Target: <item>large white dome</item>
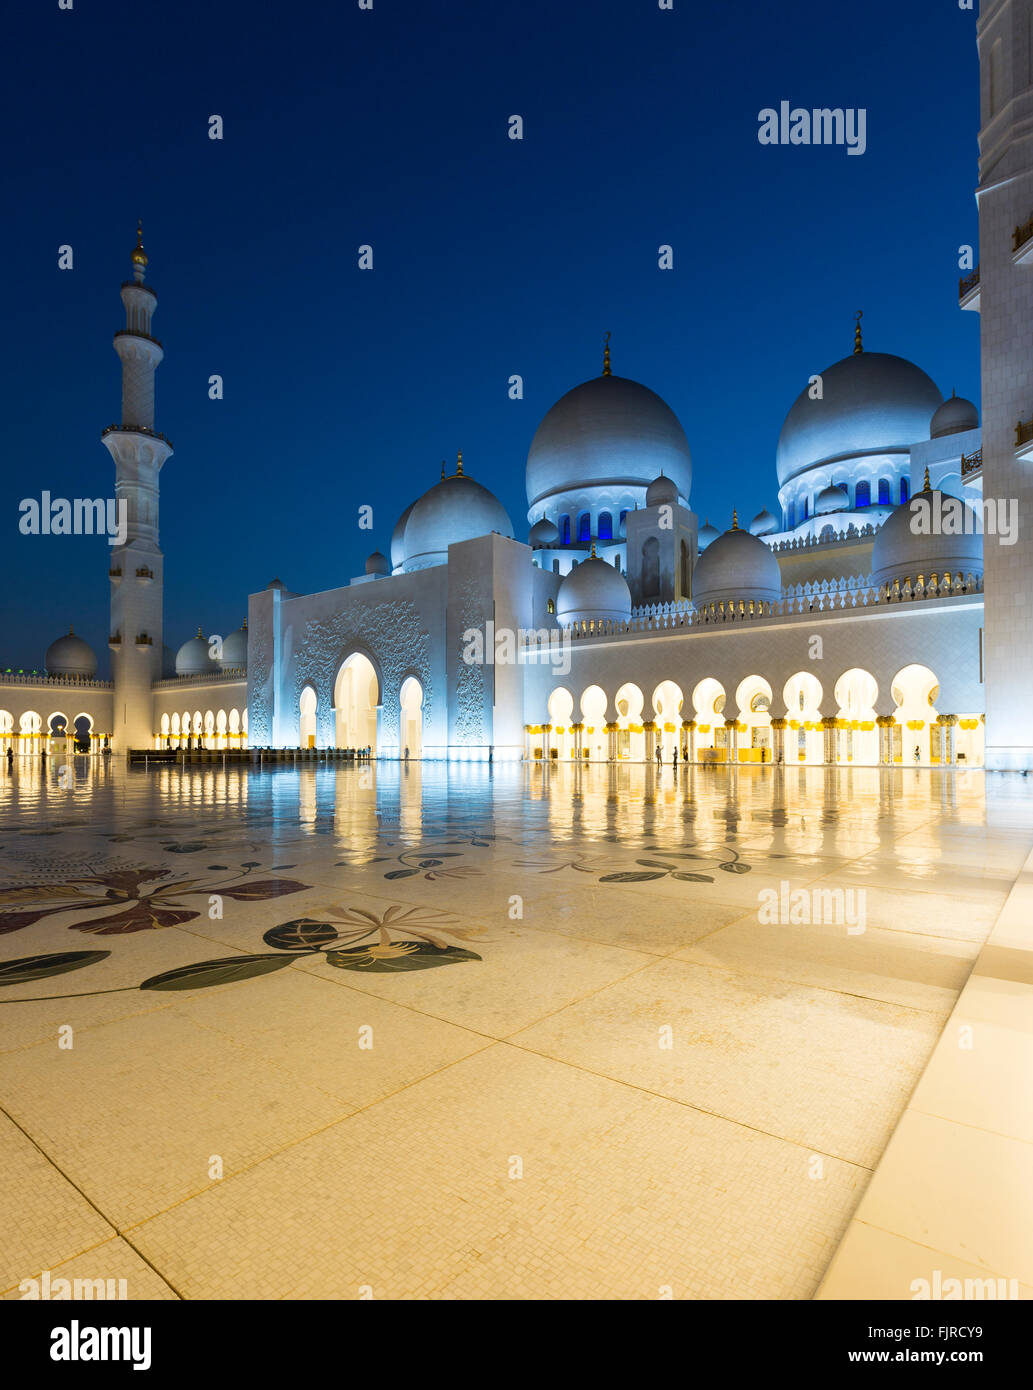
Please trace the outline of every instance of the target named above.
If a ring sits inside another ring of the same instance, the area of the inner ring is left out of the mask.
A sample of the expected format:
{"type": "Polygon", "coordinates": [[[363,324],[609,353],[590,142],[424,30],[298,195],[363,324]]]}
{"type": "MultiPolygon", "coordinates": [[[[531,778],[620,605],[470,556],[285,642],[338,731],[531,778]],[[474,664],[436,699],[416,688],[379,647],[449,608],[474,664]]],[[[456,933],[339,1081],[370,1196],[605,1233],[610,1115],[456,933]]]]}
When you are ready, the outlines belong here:
{"type": "Polygon", "coordinates": [[[560,584],[556,600],[556,617],[561,626],[582,621],[626,620],[631,614],[631,598],[629,586],[617,566],[593,555],[567,573],[560,584]]]}
{"type": "Polygon", "coordinates": [[[205,674],[219,670],[217,663],[210,657],[208,640],[199,628],[196,637],[185,642],[178,650],[175,661],[176,676],[185,676],[205,674]]]}
{"type": "Polygon", "coordinates": [[[963,501],[936,489],[923,489],[910,502],[895,509],[877,533],[872,551],[872,579],[876,586],[910,578],[914,586],[920,573],[927,582],[934,572],[941,578],[945,573],[980,576],[983,572],[983,538],[977,529],[981,520],[963,501]],[[963,519],[969,530],[967,534],[944,534],[948,515],[953,528],[953,516],[963,519]],[[931,523],[928,530],[923,529],[926,519],[931,523]]]}
{"type": "Polygon", "coordinates": [[[916,365],[896,355],[863,351],[839,361],[822,372],[822,399],[811,399],[811,387],[803,389],[787,416],[778,441],[776,463],[779,486],[817,465],[849,457],[899,451],[929,437],[929,420],[942,402],[942,395],[930,377],[916,365]]]}
{"type": "Polygon", "coordinates": [[[458,472],[436,484],[411,507],[405,526],[403,540],[404,559],[402,563],[407,572],[447,562],[447,546],[496,532],[512,538],[513,528],[507,513],[493,493],[470,477],[458,472]]]}
{"type": "Polygon", "coordinates": [[[247,668],[248,650],[247,626],[245,621],[241,628],[230,633],[222,643],[222,656],[218,663],[221,669],[243,669],[247,668]]]}
{"type": "Polygon", "coordinates": [[[710,603],[737,601],[776,602],[781,598],[782,583],[778,560],[767,544],[747,531],[734,527],[710,543],[697,562],[692,577],[693,601],[699,609],[710,603]]]}
{"type": "Polygon", "coordinates": [[[45,658],[45,669],[50,676],[75,676],[85,678],[94,678],[97,668],[97,658],[92,648],[70,629],[68,633],[57,639],[48,647],[45,658]]]}
{"type": "Polygon", "coordinates": [[[393,530],[390,545],[390,560],[392,571],[396,572],[401,570],[405,559],[404,538],[405,527],[416,503],[415,501],[407,506],[398,519],[393,530]]]}
{"type": "Polygon", "coordinates": [[[526,466],[526,490],[530,510],[556,510],[564,495],[594,487],[646,489],[661,473],[671,480],[687,504],[692,482],[691,454],[682,426],[669,406],[655,392],[633,380],[604,374],[576,386],[553,405],[542,420],[531,443],[526,466]]]}

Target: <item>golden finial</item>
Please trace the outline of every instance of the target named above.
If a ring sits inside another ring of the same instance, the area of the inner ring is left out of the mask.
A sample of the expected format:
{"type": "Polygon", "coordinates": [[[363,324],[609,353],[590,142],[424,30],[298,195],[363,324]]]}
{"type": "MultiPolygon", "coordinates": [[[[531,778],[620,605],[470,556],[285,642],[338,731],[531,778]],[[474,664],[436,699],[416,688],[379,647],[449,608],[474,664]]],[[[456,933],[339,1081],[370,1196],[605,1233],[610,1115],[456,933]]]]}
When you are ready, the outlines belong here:
{"type": "Polygon", "coordinates": [[[243,620],[242,628],[245,632],[247,629],[247,618],[243,620]]]}
{"type": "Polygon", "coordinates": [[[441,465],[441,480],[444,481],[446,477],[446,464],[444,460],[442,460],[441,465]]]}
{"type": "Polygon", "coordinates": [[[605,335],[604,344],[604,355],[603,376],[608,377],[612,375],[611,369],[610,346],[609,347],[611,334],[608,330],[605,335]]]}
{"type": "Polygon", "coordinates": [[[463,468],[462,450],[459,450],[457,456],[457,464],[456,477],[464,477],[463,468]]]}
{"type": "Polygon", "coordinates": [[[596,545],[594,539],[591,544],[591,549],[590,558],[596,558],[596,545]]]}
{"type": "Polygon", "coordinates": [[[201,626],[199,625],[197,633],[197,637],[203,639],[203,634],[201,626]]]}
{"type": "Polygon", "coordinates": [[[142,220],[138,220],[137,243],[131,254],[132,263],[142,266],[147,266],[148,260],[143,248],[142,237],[142,220]]]}
{"type": "Polygon", "coordinates": [[[738,530],[737,509],[733,509],[732,530],[738,530]]]}
{"type": "Polygon", "coordinates": [[[863,348],[861,324],[861,320],[863,316],[863,310],[858,310],[856,316],[856,321],[854,347],[854,354],[859,355],[863,352],[863,348]]]}
{"type": "Polygon", "coordinates": [[[70,623],[69,634],[70,636],[75,634],[74,633],[74,626],[70,623]]]}
{"type": "Polygon", "coordinates": [[[928,466],[925,467],[923,491],[929,491],[931,488],[930,478],[928,466]]]}

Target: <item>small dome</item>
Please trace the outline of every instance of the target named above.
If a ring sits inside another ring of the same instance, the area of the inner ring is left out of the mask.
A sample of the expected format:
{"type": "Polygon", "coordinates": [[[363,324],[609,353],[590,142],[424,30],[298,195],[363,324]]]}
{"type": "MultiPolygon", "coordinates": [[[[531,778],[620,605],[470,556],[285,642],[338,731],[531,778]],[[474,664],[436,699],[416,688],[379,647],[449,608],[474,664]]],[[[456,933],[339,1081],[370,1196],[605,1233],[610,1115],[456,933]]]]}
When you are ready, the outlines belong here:
{"type": "Polygon", "coordinates": [[[815,501],[814,508],[815,515],[823,515],[848,508],[850,504],[848,493],[842,486],[832,485],[823,489],[818,495],[815,501]]]}
{"type": "MultiPolygon", "coordinates": [[[[218,665],[210,658],[208,640],[203,635],[199,627],[197,636],[184,643],[178,650],[175,661],[176,676],[207,674],[219,670],[218,665]]],[[[277,580],[267,587],[282,587],[277,580]]]]}
{"type": "Polygon", "coordinates": [[[404,568],[409,571],[446,563],[449,545],[478,538],[495,531],[512,538],[513,528],[505,509],[492,492],[471,478],[459,471],[436,484],[415,503],[410,512],[404,530],[404,568]]]}
{"type": "Polygon", "coordinates": [[[626,620],[631,614],[631,596],[629,586],[617,567],[593,554],[567,574],[560,584],[556,600],[556,617],[561,627],[580,621],[626,620]]]}
{"type": "Polygon", "coordinates": [[[930,438],[934,439],[977,428],[979,424],[979,416],[976,406],[967,399],[953,395],[941,404],[933,415],[930,426],[930,438]]]}
{"type": "Polygon", "coordinates": [[[750,534],[760,537],[774,533],[778,530],[778,524],[775,517],[764,507],[754,518],[749,525],[750,534]]]}
{"type": "Polygon", "coordinates": [[[526,465],[526,489],[529,507],[548,503],[548,499],[597,487],[644,488],[662,472],[674,481],[680,496],[689,499],[692,479],[691,453],[678,417],[659,395],[637,382],[614,375],[601,375],[578,385],[561,397],[544,416],[531,442],[526,465]]]}
{"type": "Polygon", "coordinates": [[[92,648],[70,628],[69,633],[57,639],[48,647],[45,658],[45,669],[50,676],[77,676],[85,678],[94,678],[97,668],[97,658],[92,648]]]}
{"type": "Polygon", "coordinates": [[[872,581],[877,586],[910,578],[914,585],[920,573],[927,581],[933,572],[941,577],[945,573],[977,576],[983,574],[983,539],[979,529],[981,518],[961,500],[939,490],[927,488],[891,513],[876,535],[872,555],[872,581]],[[963,525],[969,529],[965,534],[945,534],[948,528],[952,530],[963,525]]]}
{"type": "Polygon", "coordinates": [[[529,534],[529,544],[534,548],[547,548],[559,544],[560,536],[558,528],[553,522],[546,518],[542,518],[531,527],[529,534]]]}
{"type": "Polygon", "coordinates": [[[365,571],[367,575],[376,575],[385,576],[390,574],[391,567],[387,557],[378,551],[374,551],[367,559],[365,563],[365,571]]]}
{"type": "Polygon", "coordinates": [[[414,501],[407,506],[398,519],[393,530],[390,545],[390,559],[392,571],[399,572],[403,566],[405,558],[404,539],[405,528],[410,515],[417,502],[414,501]]]}
{"type": "Polygon", "coordinates": [[[768,603],[779,601],[782,589],[781,574],[776,556],[762,540],[734,526],[711,543],[698,561],[693,574],[693,600],[698,607],[713,603],[742,600],[768,603]]]}
{"type": "Polygon", "coordinates": [[[720,532],[707,521],[699,528],[697,538],[697,545],[699,552],[703,551],[714,541],[719,538],[720,532]]]}
{"type": "Polygon", "coordinates": [[[230,633],[222,643],[222,656],[218,663],[221,669],[243,669],[247,668],[248,652],[247,626],[245,621],[241,628],[230,633]]]}
{"type": "Polygon", "coordinates": [[[650,483],[646,491],[646,506],[650,507],[664,505],[676,504],[680,501],[677,485],[662,473],[650,483]]]}

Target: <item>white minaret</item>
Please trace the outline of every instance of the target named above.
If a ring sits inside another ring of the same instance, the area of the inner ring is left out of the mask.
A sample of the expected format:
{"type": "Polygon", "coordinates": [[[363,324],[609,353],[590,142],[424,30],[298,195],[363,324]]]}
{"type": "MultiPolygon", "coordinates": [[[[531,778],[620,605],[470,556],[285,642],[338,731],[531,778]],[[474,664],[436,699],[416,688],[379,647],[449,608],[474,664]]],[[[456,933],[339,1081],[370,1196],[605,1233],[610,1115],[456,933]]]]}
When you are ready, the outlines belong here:
{"type": "Polygon", "coordinates": [[[980,242],[979,309],[981,313],[983,497],[1017,509],[1019,531],[1017,544],[1003,545],[1000,536],[984,534],[984,671],[986,698],[986,767],[998,769],[1033,768],[1033,476],[1033,443],[1019,427],[1033,420],[1033,122],[1033,0],[984,0],[978,26],[981,102],[979,187],[977,191],[980,242]]]}
{"type": "Polygon", "coordinates": [[[116,468],[115,493],[121,511],[124,504],[127,526],[125,544],[111,548],[111,615],[110,634],[114,686],[113,709],[113,747],[118,751],[153,747],[152,683],[161,676],[163,641],[163,557],[159,545],[159,472],[173,449],[165,436],[154,431],[154,374],[163,357],[162,345],[151,335],[151,320],[158,298],[144,280],[147,258],[142,245],[142,229],[138,229],[137,244],[132,254],[133,279],[122,284],[121,297],[126,313],[126,327],[115,334],[114,347],[122,362],[122,423],[109,426],[101,435],[116,468]]]}

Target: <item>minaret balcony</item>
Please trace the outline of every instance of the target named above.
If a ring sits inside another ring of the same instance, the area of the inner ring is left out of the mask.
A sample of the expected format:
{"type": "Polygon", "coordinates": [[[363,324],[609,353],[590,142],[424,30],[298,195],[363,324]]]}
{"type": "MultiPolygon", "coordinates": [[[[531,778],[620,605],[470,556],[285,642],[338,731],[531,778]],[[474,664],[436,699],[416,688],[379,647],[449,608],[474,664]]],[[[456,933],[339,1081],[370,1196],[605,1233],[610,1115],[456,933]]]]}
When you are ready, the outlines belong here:
{"type": "Polygon", "coordinates": [[[1033,263],[1033,217],[1025,225],[1016,227],[1013,233],[1013,245],[1012,262],[1016,265],[1021,265],[1033,263]]]}
{"type": "Polygon", "coordinates": [[[111,651],[116,652],[120,650],[122,641],[120,633],[117,633],[110,636],[108,644],[111,651]]]}
{"type": "Polygon", "coordinates": [[[1033,420],[1018,422],[1015,428],[1015,455],[1018,460],[1026,462],[1033,462],[1033,420]]]}
{"type": "Polygon", "coordinates": [[[144,652],[150,649],[153,644],[152,638],[147,633],[140,633],[135,639],[135,646],[138,651],[144,652]]]}
{"type": "Polygon", "coordinates": [[[120,583],[122,578],[122,571],[121,567],[113,567],[109,569],[109,580],[116,585],[120,583]]]}
{"type": "Polygon", "coordinates": [[[152,570],[146,567],[142,567],[136,569],[136,577],[139,582],[143,584],[148,585],[152,583],[154,578],[154,574],[152,570]]]}
{"type": "Polygon", "coordinates": [[[101,439],[112,433],[140,434],[162,442],[169,446],[171,452],[172,444],[166,435],[143,425],[129,423],[111,424],[102,431],[101,439]]]}
{"type": "Polygon", "coordinates": [[[960,279],[958,291],[959,307],[964,310],[973,310],[978,311],[980,307],[980,269],[978,265],[971,274],[960,279]]]}
{"type": "Polygon", "coordinates": [[[117,330],[114,335],[115,340],[122,338],[138,338],[143,339],[156,346],[163,351],[163,344],[151,335],[140,330],[134,329],[125,329],[123,330],[117,330]]]}
{"type": "Polygon", "coordinates": [[[962,479],[974,478],[977,474],[981,475],[983,463],[983,451],[980,447],[970,455],[962,454],[960,462],[962,479]]]}

